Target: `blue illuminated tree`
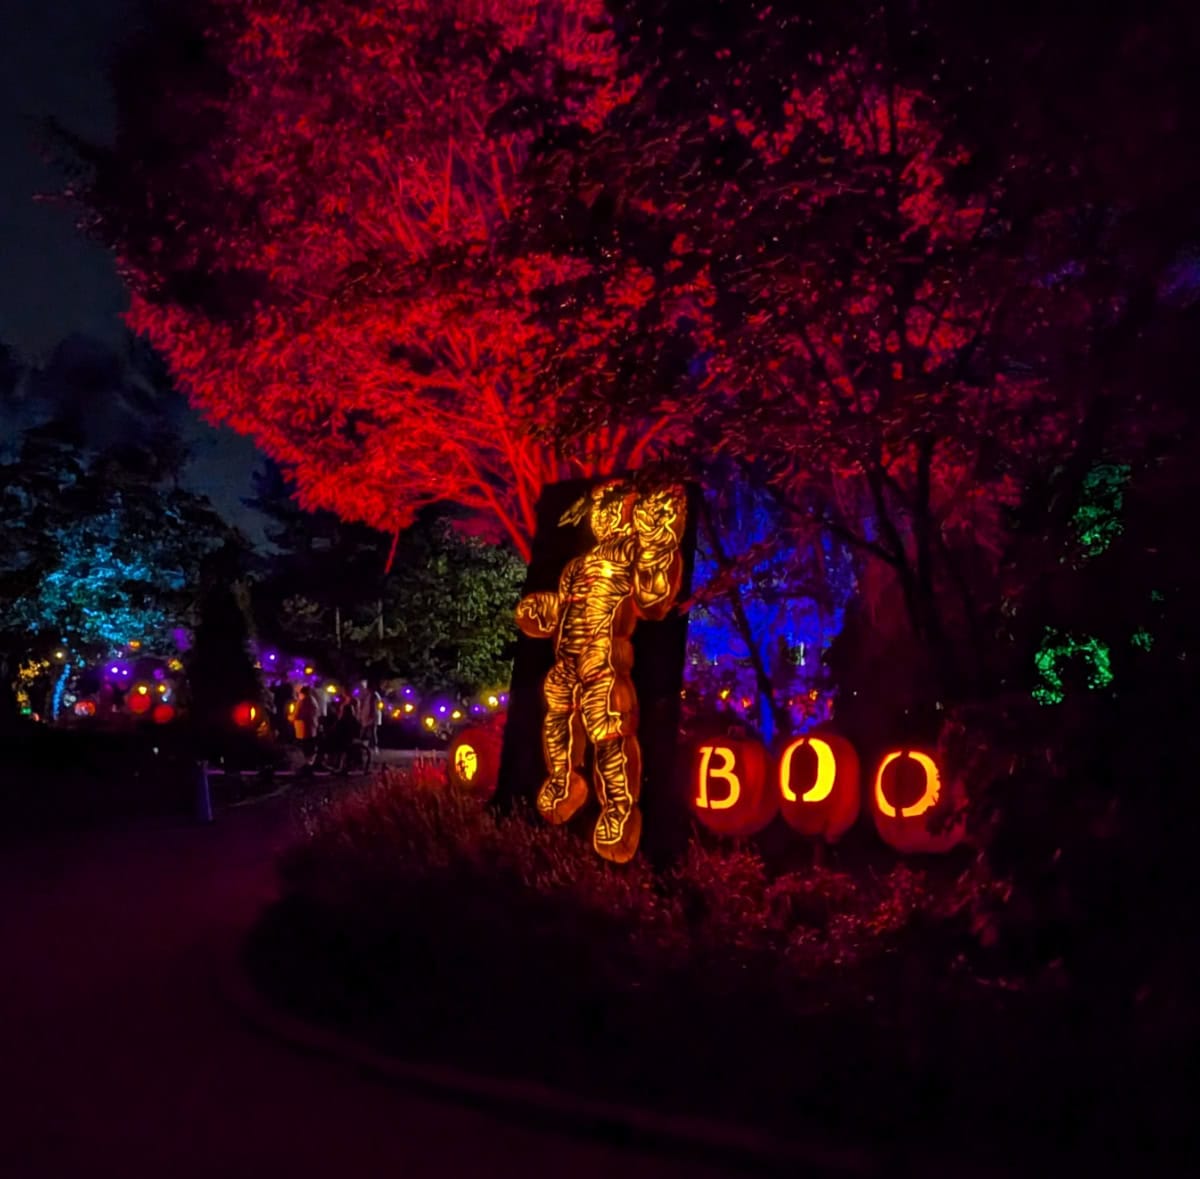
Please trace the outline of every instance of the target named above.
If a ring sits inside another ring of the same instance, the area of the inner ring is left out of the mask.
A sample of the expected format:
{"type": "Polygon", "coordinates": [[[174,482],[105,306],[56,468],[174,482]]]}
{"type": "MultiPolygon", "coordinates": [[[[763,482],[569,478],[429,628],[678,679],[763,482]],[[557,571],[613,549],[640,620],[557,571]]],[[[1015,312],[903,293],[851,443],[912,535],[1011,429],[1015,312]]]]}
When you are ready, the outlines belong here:
{"type": "Polygon", "coordinates": [[[205,556],[236,535],[203,498],[185,491],[166,478],[162,452],[114,451],[90,458],[73,431],[59,424],[29,431],[15,460],[0,466],[0,512],[6,523],[0,538],[0,630],[9,653],[44,653],[64,645],[76,657],[95,658],[136,639],[146,651],[166,648],[173,629],[191,623],[200,567],[205,556]]]}
{"type": "Polygon", "coordinates": [[[798,731],[820,718],[810,703],[810,692],[821,697],[829,687],[822,657],[841,628],[844,609],[856,586],[852,553],[832,537],[791,532],[774,499],[760,487],[727,471],[712,473],[698,531],[693,600],[689,614],[688,687],[710,704],[715,695],[722,709],[750,720],[769,741],[778,731],[798,731]]]}

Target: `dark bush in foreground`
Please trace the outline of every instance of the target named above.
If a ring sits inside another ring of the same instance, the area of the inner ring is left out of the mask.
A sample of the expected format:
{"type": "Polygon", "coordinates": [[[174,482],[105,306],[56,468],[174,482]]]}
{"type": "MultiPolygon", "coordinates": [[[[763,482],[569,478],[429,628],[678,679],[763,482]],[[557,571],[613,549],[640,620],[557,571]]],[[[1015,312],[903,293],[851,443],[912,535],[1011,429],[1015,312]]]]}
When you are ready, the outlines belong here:
{"type": "MultiPolygon", "coordinates": [[[[954,1138],[968,1144],[999,1128],[1013,1149],[1038,1139],[1069,1147],[1095,1132],[1108,1108],[1122,1108],[1119,1131],[1130,1130],[1149,1093],[1131,1111],[1130,1086],[1142,1086],[1162,1061],[1118,1059],[1068,992],[1008,979],[981,980],[969,964],[970,924],[980,887],[965,878],[951,884],[905,864],[860,879],[822,869],[769,877],[757,855],[747,850],[707,851],[696,843],[675,870],[657,876],[643,863],[616,870],[596,859],[587,843],[522,815],[503,819],[438,785],[392,775],[370,789],[308,814],[309,838],[283,861],[284,897],[257,928],[248,951],[250,970],[276,1001],[409,1058],[428,1058],[671,1111],[754,1121],[784,1132],[810,1134],[813,1125],[879,1141],[933,1132],[932,1148],[954,1138]]],[[[1156,1115],[1170,1121],[1169,1102],[1156,1115]]]]}

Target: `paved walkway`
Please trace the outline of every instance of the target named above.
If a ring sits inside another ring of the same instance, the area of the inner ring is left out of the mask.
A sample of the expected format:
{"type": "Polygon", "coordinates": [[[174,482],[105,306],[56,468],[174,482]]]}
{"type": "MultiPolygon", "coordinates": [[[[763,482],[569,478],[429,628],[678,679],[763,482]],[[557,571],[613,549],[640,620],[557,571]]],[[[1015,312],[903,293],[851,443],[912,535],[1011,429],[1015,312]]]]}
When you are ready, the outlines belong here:
{"type": "Polygon", "coordinates": [[[653,1156],[512,1123],[375,1082],[334,1061],[297,1054],[249,1029],[219,996],[212,979],[215,960],[273,891],[273,855],[292,835],[291,806],[287,795],[221,815],[212,827],[164,824],[44,839],[0,853],[0,1175],[5,1179],[93,1177],[346,1179],[369,1175],[397,1179],[523,1176],[571,1179],[689,1176],[702,1179],[724,1173],[698,1161],[653,1156]]]}

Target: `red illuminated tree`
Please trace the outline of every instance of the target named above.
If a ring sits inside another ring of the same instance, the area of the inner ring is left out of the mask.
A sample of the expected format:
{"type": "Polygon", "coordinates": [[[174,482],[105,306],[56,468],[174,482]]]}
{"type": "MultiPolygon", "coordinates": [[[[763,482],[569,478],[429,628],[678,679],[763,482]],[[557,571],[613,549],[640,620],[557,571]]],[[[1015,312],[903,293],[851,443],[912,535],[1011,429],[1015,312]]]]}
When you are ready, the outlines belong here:
{"type": "MultiPolygon", "coordinates": [[[[121,133],[114,152],[83,151],[91,167],[73,189],[91,211],[91,228],[115,244],[133,295],[128,320],[166,356],[178,381],[207,415],[251,436],[293,476],[302,503],[385,529],[401,529],[424,504],[449,500],[472,510],[477,527],[507,533],[527,557],[536,497],[545,480],[637,463],[655,437],[599,427],[574,445],[570,463],[556,445],[532,434],[557,413],[556,397],[537,393],[533,380],[554,339],[531,315],[536,292],[584,272],[579,262],[536,251],[501,262],[498,248],[522,191],[523,168],[535,139],[597,130],[634,83],[618,80],[617,50],[600,0],[319,0],[207,0],[190,23],[175,15],[132,54],[118,80],[121,133]],[[150,61],[163,79],[161,102],[145,102],[150,61]]],[[[598,317],[611,332],[631,307],[617,300],[598,317]]]]}
{"type": "Polygon", "coordinates": [[[894,587],[927,668],[930,699],[959,692],[986,676],[986,633],[1011,587],[1003,578],[1015,509],[1050,474],[1135,442],[1125,402],[1134,342],[1154,309],[1156,287],[1194,225],[1179,213],[1188,186],[1162,174],[1170,152],[1160,141],[1147,150],[1128,103],[1158,127],[1173,113],[1172,142],[1182,149],[1192,119],[1171,82],[1150,86],[1141,44],[1166,45],[1163,4],[1131,26],[1100,22],[1077,47],[1078,29],[1030,10],[1010,28],[973,31],[944,4],[856,5],[800,21],[787,4],[629,3],[651,29],[630,51],[645,80],[635,102],[614,113],[604,135],[540,158],[542,192],[552,193],[558,219],[536,206],[524,223],[538,245],[577,254],[593,268],[556,302],[561,347],[544,379],[572,393],[570,428],[587,430],[620,403],[632,417],[670,418],[686,426],[685,460],[723,451],[771,487],[799,531],[824,527],[858,547],[894,587]],[[627,271],[631,254],[641,265],[636,331],[595,337],[583,329],[606,298],[598,273],[627,271]],[[1135,199],[1168,211],[1157,226],[1130,211],[1135,199]],[[1147,169],[1142,189],[1116,166],[1124,157],[1147,169]],[[1079,67],[1067,80],[1053,77],[1064,59],[1079,67]]]}

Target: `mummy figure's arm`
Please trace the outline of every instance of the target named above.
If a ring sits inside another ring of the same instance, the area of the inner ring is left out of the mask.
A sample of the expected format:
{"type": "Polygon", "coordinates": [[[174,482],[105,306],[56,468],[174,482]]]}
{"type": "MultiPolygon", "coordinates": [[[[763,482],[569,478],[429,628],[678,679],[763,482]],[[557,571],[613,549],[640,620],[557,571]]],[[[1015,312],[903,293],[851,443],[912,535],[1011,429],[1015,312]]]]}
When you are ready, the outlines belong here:
{"type": "Polygon", "coordinates": [[[518,627],[522,633],[535,638],[548,638],[554,634],[558,624],[560,609],[560,595],[552,590],[530,594],[521,599],[516,610],[516,619],[518,627]]]}
{"type": "Polygon", "coordinates": [[[634,571],[634,598],[640,612],[645,617],[653,619],[662,618],[670,608],[678,591],[682,562],[679,549],[685,521],[686,502],[682,488],[668,487],[642,497],[633,508],[633,522],[638,545],[634,571]]]}

